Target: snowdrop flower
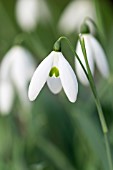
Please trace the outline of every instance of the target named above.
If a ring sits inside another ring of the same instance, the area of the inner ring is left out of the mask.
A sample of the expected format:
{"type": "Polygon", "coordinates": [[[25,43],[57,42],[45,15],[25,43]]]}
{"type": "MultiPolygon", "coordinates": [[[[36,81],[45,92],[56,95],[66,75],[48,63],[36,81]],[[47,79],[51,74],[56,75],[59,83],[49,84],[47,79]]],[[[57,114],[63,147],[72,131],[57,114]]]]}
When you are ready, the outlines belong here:
{"type": "Polygon", "coordinates": [[[45,21],[50,19],[50,13],[46,3],[45,0],[17,0],[16,7],[16,15],[17,21],[21,28],[25,31],[31,31],[35,29],[39,20],[43,20],[45,21]]]}
{"type": "Polygon", "coordinates": [[[1,107],[1,112],[5,113],[3,114],[9,114],[7,113],[11,110],[14,98],[14,88],[17,92],[18,97],[19,96],[20,101],[23,105],[24,106],[28,105],[26,106],[30,107],[30,103],[27,96],[27,86],[30,79],[35,68],[34,60],[33,60],[32,56],[27,50],[20,46],[15,46],[11,48],[4,57],[1,63],[0,68],[0,77],[1,85],[0,89],[1,93],[0,95],[1,107]]]}
{"type": "MultiPolygon", "coordinates": [[[[93,4],[94,3],[90,0],[75,0],[71,2],[66,8],[62,14],[58,25],[59,29],[63,32],[67,33],[74,32],[76,28],[77,29],[79,30],[81,25],[83,22],[84,18],[89,17],[94,20],[95,20],[96,16],[95,11],[93,4]]],[[[91,30],[93,33],[94,31],[94,29],[91,23],[90,22],[87,24],[90,24],[91,30]]]]}
{"type": "Polygon", "coordinates": [[[46,82],[51,92],[55,94],[59,93],[63,87],[64,90],[70,102],[75,102],[77,97],[78,89],[78,85],[76,77],[74,72],[68,62],[64,57],[62,53],[60,52],[58,52],[52,51],[39,65],[34,73],[29,86],[28,96],[31,101],[35,100],[38,95],[46,82]]]}
{"type": "MultiPolygon", "coordinates": [[[[85,46],[87,54],[87,56],[89,64],[92,74],[94,74],[94,62],[95,62],[97,67],[101,74],[104,78],[108,78],[109,74],[109,69],[108,65],[104,51],[98,41],[90,34],[82,34],[83,37],[85,42],[85,46]]],[[[89,84],[85,74],[82,68],[77,59],[75,59],[75,66],[78,77],[82,84],[83,83],[84,85],[88,85],[89,84]]],[[[81,47],[80,42],[78,41],[76,49],[76,51],[85,68],[86,68],[86,66],[84,58],[81,47]]]]}

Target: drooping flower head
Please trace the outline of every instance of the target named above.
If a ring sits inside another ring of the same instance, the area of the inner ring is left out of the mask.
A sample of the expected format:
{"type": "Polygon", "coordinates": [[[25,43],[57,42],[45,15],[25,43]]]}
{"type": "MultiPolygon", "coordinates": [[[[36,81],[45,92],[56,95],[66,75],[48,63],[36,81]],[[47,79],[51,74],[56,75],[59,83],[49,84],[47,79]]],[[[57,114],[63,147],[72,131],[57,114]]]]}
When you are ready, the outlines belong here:
{"type": "Polygon", "coordinates": [[[55,94],[59,93],[63,86],[64,91],[70,102],[75,102],[77,97],[78,89],[78,85],[77,80],[75,74],[67,60],[66,60],[61,52],[57,51],[52,51],[39,65],[34,73],[29,86],[28,96],[31,101],[35,100],[38,95],[45,84],[47,81],[47,84],[51,92],[55,94]]]}
{"type": "Polygon", "coordinates": [[[20,100],[20,104],[21,102],[24,107],[24,105],[28,107],[30,106],[30,103],[27,96],[27,86],[33,72],[35,68],[35,63],[33,59],[31,53],[30,55],[29,51],[24,48],[20,46],[13,46],[6,54],[1,62],[0,67],[0,112],[3,114],[8,114],[11,110],[13,105],[15,94],[15,89],[20,100]]]}
{"type": "MultiPolygon", "coordinates": [[[[83,38],[84,38],[86,51],[87,55],[87,57],[89,64],[92,74],[94,74],[94,63],[95,63],[102,76],[105,78],[108,78],[109,74],[109,69],[108,64],[105,53],[102,47],[98,41],[89,33],[85,34],[82,34],[83,38]]],[[[79,79],[84,85],[88,85],[89,84],[86,76],[82,68],[77,59],[75,59],[75,68],[79,79]]],[[[86,66],[84,58],[81,47],[79,40],[76,47],[76,51],[85,68],[86,68],[86,66]]]]}
{"type": "MultiPolygon", "coordinates": [[[[96,19],[96,16],[94,6],[92,1],[90,0],[73,0],[75,1],[71,1],[69,4],[64,10],[61,16],[58,24],[59,30],[61,30],[64,34],[64,32],[67,33],[74,32],[75,30],[79,30],[82,23],[84,19],[84,18],[89,17],[94,20],[96,19]]],[[[91,23],[89,23],[91,26],[92,33],[94,30],[91,23]]]]}
{"type": "Polygon", "coordinates": [[[44,19],[44,22],[48,20],[50,20],[51,17],[50,12],[47,5],[45,0],[17,0],[15,12],[16,12],[16,15],[17,21],[19,25],[22,29],[22,30],[27,31],[33,31],[36,27],[39,21],[43,21],[44,19]]]}

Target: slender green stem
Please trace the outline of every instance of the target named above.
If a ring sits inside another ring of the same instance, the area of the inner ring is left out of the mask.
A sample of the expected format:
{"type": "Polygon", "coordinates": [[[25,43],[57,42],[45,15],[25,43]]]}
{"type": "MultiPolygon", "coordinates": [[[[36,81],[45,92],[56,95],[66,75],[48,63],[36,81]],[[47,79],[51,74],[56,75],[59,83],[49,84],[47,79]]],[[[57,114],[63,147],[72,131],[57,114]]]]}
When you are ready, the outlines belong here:
{"type": "Polygon", "coordinates": [[[107,125],[105,120],[104,116],[100,102],[98,98],[98,95],[95,99],[95,101],[97,108],[100,120],[102,128],[103,133],[107,133],[108,131],[107,125]]]}
{"type": "Polygon", "coordinates": [[[107,126],[103,113],[100,102],[98,97],[96,88],[92,74],[90,68],[88,61],[87,56],[85,45],[84,39],[80,34],[79,38],[82,50],[86,65],[89,77],[89,82],[94,95],[95,101],[99,115],[100,120],[103,132],[103,133],[107,133],[108,129],[107,126]]]}
{"type": "Polygon", "coordinates": [[[92,74],[90,68],[88,61],[87,56],[85,45],[84,39],[82,35],[80,35],[79,38],[82,50],[86,65],[89,77],[89,81],[91,88],[92,89],[95,101],[99,116],[102,128],[102,129],[104,136],[105,143],[107,155],[109,165],[109,169],[112,170],[113,170],[112,161],[111,153],[110,151],[110,147],[107,135],[108,131],[107,125],[105,120],[101,105],[99,99],[96,88],[92,74]]]}
{"type": "Polygon", "coordinates": [[[102,128],[102,129],[104,136],[105,143],[107,156],[109,165],[109,170],[113,170],[112,161],[111,153],[110,150],[110,146],[109,144],[107,135],[108,131],[107,125],[105,120],[104,116],[100,102],[97,92],[93,77],[91,72],[87,57],[87,55],[85,45],[84,39],[80,33],[79,38],[82,50],[86,65],[87,71],[86,70],[84,66],[79,58],[79,57],[76,53],[70,42],[67,37],[62,36],[62,37],[59,38],[55,44],[55,46],[59,47],[62,45],[60,44],[62,40],[65,40],[69,46],[74,55],[78,60],[85,73],[85,74],[89,81],[90,85],[91,88],[94,96],[94,98],[98,112],[100,121],[102,128]]]}
{"type": "Polygon", "coordinates": [[[89,77],[86,70],[84,66],[79,58],[79,57],[72,46],[70,41],[69,41],[67,37],[63,36],[61,37],[56,41],[59,43],[63,41],[61,40],[65,40],[69,46],[74,56],[76,56],[76,58],[77,58],[85,73],[89,81],[89,77]]]}
{"type": "MultiPolygon", "coordinates": [[[[102,29],[99,29],[98,25],[89,17],[85,17],[85,20],[84,18],[83,24],[86,24],[89,28],[90,32],[91,32],[91,28],[89,23],[88,25],[88,21],[93,25],[94,31],[92,33],[95,34],[96,38],[97,36],[100,41],[101,39],[101,42],[105,41],[105,36],[103,31],[103,27],[102,29]]],[[[100,25],[100,22],[99,23],[100,25]]]]}
{"type": "Polygon", "coordinates": [[[109,145],[107,133],[105,133],[104,136],[106,148],[107,155],[108,157],[108,161],[110,170],[113,170],[112,160],[111,156],[110,147],[109,145]]]}

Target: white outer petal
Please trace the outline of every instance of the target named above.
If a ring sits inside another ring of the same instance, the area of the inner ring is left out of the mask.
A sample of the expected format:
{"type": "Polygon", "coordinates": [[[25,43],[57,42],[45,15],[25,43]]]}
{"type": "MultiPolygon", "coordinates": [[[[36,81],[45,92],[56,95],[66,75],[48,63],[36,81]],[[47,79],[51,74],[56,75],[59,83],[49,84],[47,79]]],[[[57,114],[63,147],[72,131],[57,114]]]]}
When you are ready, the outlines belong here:
{"type": "Polygon", "coordinates": [[[16,15],[18,23],[24,31],[30,31],[34,29],[36,27],[38,18],[39,18],[39,5],[38,0],[18,0],[16,4],[16,15]]]}
{"type": "MultiPolygon", "coordinates": [[[[91,46],[91,42],[89,36],[87,35],[83,35],[85,42],[85,46],[87,54],[88,61],[92,74],[94,74],[94,66],[93,55],[91,46]]],[[[75,59],[75,67],[78,77],[80,81],[83,85],[89,85],[88,79],[87,78],[82,68],[77,59],[75,59]]],[[[80,59],[86,70],[87,70],[86,67],[85,61],[84,58],[81,47],[80,42],[78,41],[76,49],[76,51],[80,59]]]]}
{"type": "Polygon", "coordinates": [[[47,82],[47,84],[52,93],[56,94],[60,92],[62,88],[62,86],[61,81],[59,77],[55,78],[57,77],[48,77],[47,82]]]}
{"type": "Polygon", "coordinates": [[[98,69],[104,78],[108,78],[109,74],[109,68],[105,53],[98,41],[91,35],[90,34],[90,39],[92,47],[92,48],[94,55],[93,56],[95,61],[98,68],[98,69]]]}
{"type": "Polygon", "coordinates": [[[13,103],[14,99],[14,93],[13,88],[10,82],[2,81],[0,83],[0,112],[1,114],[6,115],[10,113],[13,103]]]}
{"type": "Polygon", "coordinates": [[[67,60],[66,60],[62,54],[61,52],[59,55],[59,62],[58,66],[60,74],[60,78],[61,80],[62,86],[70,102],[75,102],[77,97],[78,89],[78,83],[76,77],[76,76],[70,65],[67,60]]]}
{"type": "Polygon", "coordinates": [[[14,84],[17,90],[19,90],[19,94],[22,88],[23,90],[23,87],[26,91],[28,83],[31,78],[32,75],[36,67],[32,56],[26,49],[20,46],[16,46],[14,47],[13,48],[13,52],[12,54],[14,57],[15,58],[12,64],[11,71],[10,70],[11,74],[11,77],[14,84]]]}
{"type": "Polygon", "coordinates": [[[75,0],[71,2],[66,8],[63,13],[59,22],[59,29],[64,32],[68,33],[73,31],[77,28],[78,30],[83,22],[84,18],[89,16],[91,18],[94,20],[95,16],[95,10],[94,10],[92,2],[89,0],[75,0]]]}
{"type": "Polygon", "coordinates": [[[36,67],[35,65],[35,61],[34,61],[32,56],[29,52],[29,51],[24,48],[20,46],[16,45],[17,46],[13,46],[6,54],[3,59],[1,63],[0,70],[0,79],[4,81],[12,81],[14,86],[17,91],[17,95],[19,96],[20,100],[24,106],[25,105],[30,106],[30,103],[28,99],[27,90],[28,83],[31,78],[32,75],[36,67]]]}
{"type": "Polygon", "coordinates": [[[28,79],[30,79],[33,72],[35,68],[36,68],[35,63],[32,56],[29,52],[29,51],[24,48],[20,46],[13,46],[6,54],[3,58],[3,59],[0,66],[0,73],[1,79],[4,79],[5,80],[13,78],[15,83],[16,81],[18,85],[19,76],[20,78],[21,76],[21,81],[20,79],[21,83],[22,77],[26,77],[24,79],[30,80],[28,79]],[[18,71],[18,75],[17,73],[18,71]]]}
{"type": "Polygon", "coordinates": [[[12,63],[13,63],[14,59],[14,57],[15,51],[12,47],[5,55],[2,60],[0,66],[0,75],[1,79],[8,80],[6,79],[10,79],[10,75],[12,63]]]}
{"type": "Polygon", "coordinates": [[[51,52],[40,64],[37,68],[33,75],[33,76],[30,83],[28,92],[28,96],[31,101],[35,100],[41,90],[46,82],[51,68],[52,67],[53,59],[54,52],[51,52]]]}

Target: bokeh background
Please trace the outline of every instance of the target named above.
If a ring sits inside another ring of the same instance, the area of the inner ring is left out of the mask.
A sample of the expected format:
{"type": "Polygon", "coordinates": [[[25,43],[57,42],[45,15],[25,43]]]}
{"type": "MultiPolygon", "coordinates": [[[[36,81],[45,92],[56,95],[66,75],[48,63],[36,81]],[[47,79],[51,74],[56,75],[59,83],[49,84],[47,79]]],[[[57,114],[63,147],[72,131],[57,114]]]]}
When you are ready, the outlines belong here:
{"type": "MultiPolygon", "coordinates": [[[[25,70],[29,71],[29,66],[25,61],[23,66],[17,61],[18,69],[18,73],[14,79],[17,83],[11,81],[13,89],[13,95],[12,99],[6,89],[1,97],[9,95],[9,97],[4,98],[6,107],[11,102],[10,106],[6,111],[1,111],[0,116],[0,170],[108,170],[108,162],[104,143],[104,139],[96,107],[90,87],[86,87],[79,83],[79,91],[77,101],[73,104],[68,101],[63,91],[57,95],[53,95],[49,90],[47,86],[45,86],[35,101],[30,103],[27,97],[24,102],[23,90],[18,83],[18,78],[20,82],[23,81],[24,74],[22,71],[25,65],[25,70]]],[[[110,75],[107,80],[103,79],[98,71],[95,72],[95,81],[104,114],[109,130],[108,136],[110,144],[111,153],[113,158],[113,1],[107,0],[89,0],[85,6],[83,0],[37,0],[37,5],[35,5],[37,14],[33,14],[35,10],[30,11],[29,9],[27,20],[33,17],[30,22],[25,21],[26,17],[21,23],[22,19],[26,13],[26,8],[30,8],[26,4],[29,0],[0,0],[0,62],[2,63],[9,51],[16,46],[21,47],[29,51],[33,61],[33,66],[34,68],[52,51],[54,42],[62,35],[68,36],[74,48],[76,46],[80,25],[83,19],[88,15],[93,18],[97,25],[97,29],[93,28],[93,33],[101,43],[106,53],[110,71],[110,75]],[[62,24],[62,17],[71,3],[72,10],[70,8],[69,14],[72,12],[73,20],[69,19],[62,24]],[[22,8],[21,13],[17,12],[18,5],[19,1],[26,1],[22,8]],[[90,3],[91,9],[87,9],[88,3],[90,3]],[[79,8],[74,4],[80,2],[79,8]],[[85,8],[86,10],[82,16],[80,15],[85,8]]],[[[63,53],[74,69],[74,57],[69,48],[64,41],[62,48],[63,53]]],[[[12,65],[7,61],[4,67],[9,69],[8,76],[12,77],[11,73],[12,65]]],[[[26,84],[25,93],[27,94],[28,87],[31,77],[28,77],[26,84]]],[[[2,100],[0,97],[0,105],[2,100]]],[[[0,83],[1,85],[2,79],[1,78],[0,83]]],[[[27,56],[26,51],[25,54],[27,56]]]]}

